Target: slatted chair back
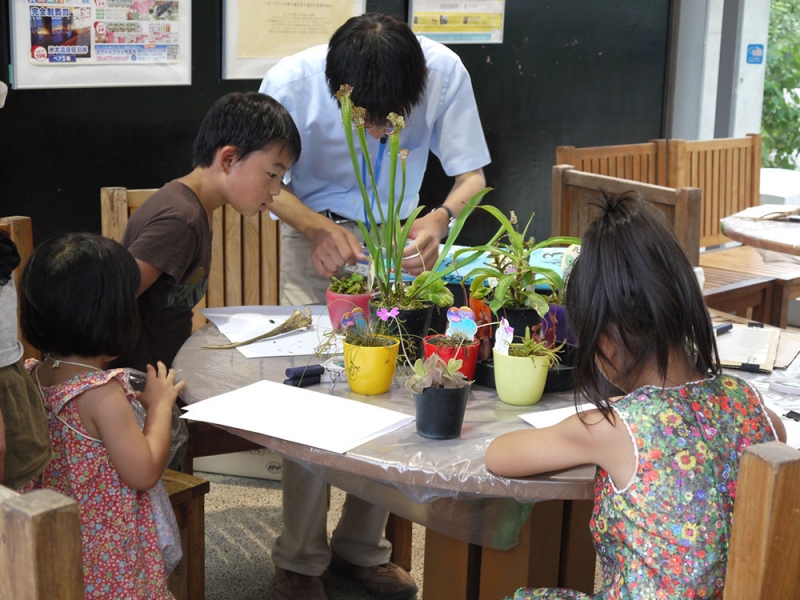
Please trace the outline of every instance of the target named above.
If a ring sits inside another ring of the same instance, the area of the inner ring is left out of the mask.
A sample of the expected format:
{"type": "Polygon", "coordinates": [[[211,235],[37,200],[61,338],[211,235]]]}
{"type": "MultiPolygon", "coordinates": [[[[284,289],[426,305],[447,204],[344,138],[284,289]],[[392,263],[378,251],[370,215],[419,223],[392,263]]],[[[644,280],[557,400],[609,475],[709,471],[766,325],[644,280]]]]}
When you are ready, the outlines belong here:
{"type": "MultiPolygon", "coordinates": [[[[194,309],[193,328],[197,329],[207,322],[200,312],[201,308],[210,307],[252,305],[277,305],[279,296],[278,277],[279,272],[278,261],[279,235],[278,224],[265,211],[254,217],[242,217],[231,207],[227,205],[213,212],[213,226],[212,259],[206,295],[194,309]]],[[[129,189],[121,187],[103,187],[100,194],[101,204],[102,234],[118,241],[122,239],[130,215],[158,189],[129,189]]]]}
{"type": "Polygon", "coordinates": [[[779,442],[770,442],[746,448],[741,459],[733,519],[723,600],[786,599],[800,599],[800,451],[779,442]]]}
{"type": "Polygon", "coordinates": [[[569,165],[558,165],[553,168],[552,199],[552,235],[569,235],[582,237],[589,224],[600,214],[591,201],[602,198],[602,191],[616,194],[632,191],[638,192],[666,215],[687,257],[692,265],[697,266],[699,257],[699,218],[701,207],[701,191],[695,188],[687,188],[675,189],[580,171],[569,165]]]}
{"type": "Polygon", "coordinates": [[[577,148],[568,145],[556,148],[556,164],[569,164],[582,171],[675,188],[693,187],[702,189],[702,205],[699,247],[718,245],[731,240],[720,234],[720,219],[760,203],[761,134],[749,134],[745,137],[695,141],[677,140],[652,140],[646,143],[577,148]]]}
{"type": "MultiPolygon", "coordinates": [[[[0,228],[8,234],[17,247],[21,260],[20,264],[14,272],[15,286],[19,289],[22,272],[26,263],[34,248],[31,217],[25,216],[10,216],[0,218],[0,228]]],[[[40,358],[40,352],[25,341],[20,330],[19,337],[24,349],[23,358],[40,358]]]]}

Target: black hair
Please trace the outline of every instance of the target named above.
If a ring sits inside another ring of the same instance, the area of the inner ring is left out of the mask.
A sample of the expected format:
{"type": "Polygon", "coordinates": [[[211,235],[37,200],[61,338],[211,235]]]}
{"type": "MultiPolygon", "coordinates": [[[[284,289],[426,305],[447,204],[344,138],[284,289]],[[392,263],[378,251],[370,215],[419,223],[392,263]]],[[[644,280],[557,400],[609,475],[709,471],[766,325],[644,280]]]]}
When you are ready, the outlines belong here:
{"type": "Polygon", "coordinates": [[[365,108],[367,121],[382,124],[391,111],[408,117],[413,107],[421,101],[427,82],[427,65],[419,41],[406,23],[390,15],[378,13],[369,13],[348,19],[331,37],[328,48],[325,73],[330,93],[334,95],[344,83],[353,87],[351,98],[354,105],[365,108]]]}
{"type": "Polygon", "coordinates": [[[720,372],[713,329],[696,276],[664,214],[633,191],[614,196],[603,192],[604,200],[596,202],[602,213],[589,227],[583,238],[581,252],[567,278],[564,302],[569,321],[578,339],[574,365],[576,402],[582,394],[608,418],[610,410],[604,389],[607,384],[595,360],[608,362],[598,343],[601,334],[605,334],[615,343],[621,343],[633,363],[624,367],[619,380],[624,382],[652,362],[662,379],[666,379],[670,350],[681,352],[700,374],[716,374],[720,372]]]}
{"type": "Polygon", "coordinates": [[[136,296],[140,283],[140,271],[135,259],[124,247],[114,240],[91,233],[67,233],[49,239],[35,248],[24,268],[19,291],[21,328],[26,339],[41,352],[65,356],[74,355],[87,357],[108,356],[124,356],[133,350],[139,335],[139,316],[136,296]]]}
{"type": "Polygon", "coordinates": [[[300,135],[291,116],[284,106],[270,96],[256,92],[234,92],[226,95],[216,101],[203,119],[193,145],[192,167],[210,167],[218,150],[227,145],[236,147],[240,161],[253,152],[268,149],[271,145],[279,144],[288,149],[294,163],[299,158],[301,151],[301,142],[300,135]]]}

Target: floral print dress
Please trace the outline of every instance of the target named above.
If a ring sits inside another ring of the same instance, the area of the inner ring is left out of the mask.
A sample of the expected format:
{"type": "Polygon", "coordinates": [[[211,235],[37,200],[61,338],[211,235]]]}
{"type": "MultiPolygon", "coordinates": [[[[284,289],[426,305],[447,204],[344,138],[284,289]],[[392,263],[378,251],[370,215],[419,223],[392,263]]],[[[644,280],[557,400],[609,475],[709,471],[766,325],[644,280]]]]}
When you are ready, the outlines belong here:
{"type": "MultiPolygon", "coordinates": [[[[173,598],[166,585],[166,572],[158,540],[158,526],[154,517],[149,492],[133,489],[121,480],[110,460],[102,441],[92,438],[82,425],[74,398],[86,390],[103,385],[116,378],[124,388],[130,401],[135,398],[122,369],[105,371],[85,372],[66,382],[52,387],[40,387],[49,417],[50,436],[54,455],[52,461],[41,476],[21,489],[22,493],[41,488],[51,489],[77,500],[80,508],[85,599],[141,599],[156,600],[173,598]]],[[[35,370],[40,362],[30,358],[25,365],[36,381],[35,370]]]]}
{"type": "Polygon", "coordinates": [[[602,569],[602,591],[592,596],[566,589],[519,589],[513,600],[545,599],[632,599],[721,598],[725,577],[728,547],[740,456],[746,446],[776,439],[774,429],[757,392],[744,381],[728,375],[719,376],[673,388],[643,387],[620,399],[612,406],[626,425],[635,444],[637,468],[631,480],[623,489],[617,490],[606,472],[599,468],[595,481],[595,500],[590,529],[602,569]]]}

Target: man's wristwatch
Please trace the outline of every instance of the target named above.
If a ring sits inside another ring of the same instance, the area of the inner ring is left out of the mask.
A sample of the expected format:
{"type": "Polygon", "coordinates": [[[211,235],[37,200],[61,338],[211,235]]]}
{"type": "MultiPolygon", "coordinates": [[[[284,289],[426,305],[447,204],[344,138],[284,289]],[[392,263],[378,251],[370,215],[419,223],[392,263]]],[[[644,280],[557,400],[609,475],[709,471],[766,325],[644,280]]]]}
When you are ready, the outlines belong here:
{"type": "Polygon", "coordinates": [[[432,211],[438,209],[443,209],[448,213],[449,217],[447,229],[447,232],[444,237],[449,234],[456,219],[455,215],[451,208],[443,204],[441,204],[431,209],[431,213],[432,211]]]}

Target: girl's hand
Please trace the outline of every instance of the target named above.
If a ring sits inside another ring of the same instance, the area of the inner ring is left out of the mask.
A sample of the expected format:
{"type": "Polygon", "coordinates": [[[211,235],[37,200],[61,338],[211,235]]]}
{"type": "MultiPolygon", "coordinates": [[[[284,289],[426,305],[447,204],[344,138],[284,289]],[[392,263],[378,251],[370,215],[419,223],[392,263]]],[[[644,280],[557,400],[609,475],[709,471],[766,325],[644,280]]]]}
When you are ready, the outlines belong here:
{"type": "Polygon", "coordinates": [[[147,364],[147,379],[145,388],[141,393],[138,399],[147,410],[154,405],[162,402],[167,403],[171,407],[175,402],[179,394],[185,386],[185,382],[175,383],[176,374],[174,369],[167,370],[166,366],[159,360],[157,364],[157,369],[151,365],[147,364]]]}

